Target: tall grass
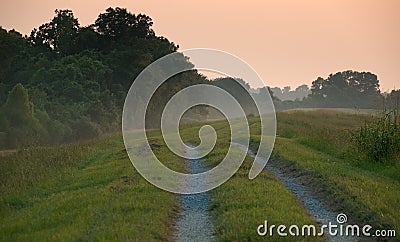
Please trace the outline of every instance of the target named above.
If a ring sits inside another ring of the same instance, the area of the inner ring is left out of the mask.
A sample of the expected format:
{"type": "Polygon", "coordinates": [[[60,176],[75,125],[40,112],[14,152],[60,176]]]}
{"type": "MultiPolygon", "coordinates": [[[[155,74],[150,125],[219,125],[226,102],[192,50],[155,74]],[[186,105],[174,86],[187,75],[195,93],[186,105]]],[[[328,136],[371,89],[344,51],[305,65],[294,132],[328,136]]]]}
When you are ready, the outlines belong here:
{"type": "Polygon", "coordinates": [[[352,140],[355,146],[361,154],[364,154],[369,160],[383,163],[386,161],[391,161],[400,157],[400,132],[399,115],[396,109],[389,111],[384,111],[378,116],[374,118],[371,122],[367,122],[361,127],[352,132],[352,140]]]}
{"type": "MultiPolygon", "coordinates": [[[[120,134],[112,137],[54,147],[35,147],[22,150],[0,157],[0,241],[173,241],[173,222],[179,208],[177,199],[174,194],[161,190],[147,182],[133,167],[127,155],[120,134]]],[[[152,144],[160,144],[160,149],[156,151],[157,155],[164,158],[165,165],[175,170],[183,170],[183,164],[182,159],[176,159],[163,145],[158,135],[151,133],[152,144]]]]}
{"type": "MultiPolygon", "coordinates": [[[[329,203],[343,208],[347,215],[365,223],[371,224],[375,227],[386,228],[393,228],[397,231],[400,227],[400,220],[398,215],[400,210],[400,199],[398,193],[400,186],[400,162],[392,164],[388,158],[384,159],[380,162],[371,162],[351,145],[352,133],[361,128],[365,124],[370,125],[377,121],[376,117],[368,115],[335,112],[322,110],[305,112],[298,111],[292,112],[277,113],[278,128],[274,151],[274,155],[279,161],[298,169],[300,173],[310,175],[316,181],[315,185],[329,203]]],[[[391,124],[393,120],[397,120],[397,132],[399,127],[398,117],[391,115],[391,124]]],[[[399,161],[399,156],[394,159],[399,161]]],[[[376,141],[371,138],[371,142],[376,141]]]]}
{"type": "Polygon", "coordinates": [[[350,134],[347,130],[353,130],[361,126],[366,121],[370,119],[370,117],[362,114],[355,114],[329,110],[317,110],[313,111],[303,111],[281,112],[277,113],[278,124],[277,127],[277,133],[278,137],[293,139],[298,143],[314,149],[321,152],[327,153],[332,155],[344,157],[350,140],[350,134]]]}

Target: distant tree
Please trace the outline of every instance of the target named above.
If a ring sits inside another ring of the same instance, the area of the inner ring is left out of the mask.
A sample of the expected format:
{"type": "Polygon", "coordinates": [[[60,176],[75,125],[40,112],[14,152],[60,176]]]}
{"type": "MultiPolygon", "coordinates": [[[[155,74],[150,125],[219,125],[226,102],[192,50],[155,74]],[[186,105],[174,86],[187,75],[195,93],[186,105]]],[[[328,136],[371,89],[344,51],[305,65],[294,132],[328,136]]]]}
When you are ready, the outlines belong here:
{"type": "Polygon", "coordinates": [[[374,106],[380,98],[379,82],[376,75],[369,72],[360,72],[348,70],[350,71],[339,72],[334,74],[330,74],[328,78],[326,79],[319,77],[312,84],[310,97],[317,106],[327,107],[366,108],[373,108],[374,106]]]}
{"type": "Polygon", "coordinates": [[[212,84],[219,87],[223,89],[233,96],[239,103],[243,109],[246,114],[246,115],[250,114],[254,114],[253,115],[258,113],[257,108],[252,98],[249,94],[250,89],[251,89],[249,84],[242,79],[238,78],[232,79],[234,78],[225,77],[227,78],[218,78],[214,79],[211,83],[212,84]]]}
{"type": "Polygon", "coordinates": [[[321,77],[318,77],[314,82],[313,80],[311,90],[312,94],[311,94],[314,98],[318,99],[322,99],[324,94],[323,91],[322,91],[325,80],[321,77]]]}
{"type": "Polygon", "coordinates": [[[284,87],[283,90],[281,88],[277,87],[271,88],[271,90],[276,97],[283,101],[288,100],[294,101],[296,100],[301,101],[303,98],[308,96],[311,92],[307,85],[304,84],[299,86],[294,90],[291,90],[291,87],[289,86],[284,87]]]}
{"type": "Polygon", "coordinates": [[[305,93],[309,92],[310,89],[309,89],[308,85],[304,84],[299,86],[294,90],[297,92],[301,93],[305,93]]]}
{"type": "Polygon", "coordinates": [[[290,86],[285,86],[282,91],[283,94],[286,94],[290,92],[291,88],[290,86]]]}
{"type": "Polygon", "coordinates": [[[272,87],[274,88],[270,88],[271,92],[277,97],[281,97],[283,93],[282,92],[281,88],[277,87],[272,87]]]}

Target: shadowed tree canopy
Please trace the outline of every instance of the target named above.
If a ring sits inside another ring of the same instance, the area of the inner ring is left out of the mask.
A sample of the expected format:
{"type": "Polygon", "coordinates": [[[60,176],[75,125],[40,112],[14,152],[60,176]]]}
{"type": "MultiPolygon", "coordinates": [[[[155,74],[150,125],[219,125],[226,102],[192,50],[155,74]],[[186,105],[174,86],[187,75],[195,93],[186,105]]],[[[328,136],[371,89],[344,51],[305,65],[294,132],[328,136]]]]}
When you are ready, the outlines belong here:
{"type": "Polygon", "coordinates": [[[72,10],[55,10],[56,15],[51,22],[41,25],[39,29],[35,29],[31,32],[30,39],[31,43],[39,46],[41,45],[62,54],[69,54],[72,48],[75,44],[75,39],[80,29],[78,19],[74,17],[72,10]]]}
{"type": "MultiPolygon", "coordinates": [[[[157,36],[152,28],[153,22],[151,18],[143,14],[131,14],[126,8],[107,8],[92,25],[81,26],[71,10],[56,10],[53,18],[32,31],[28,38],[13,30],[8,31],[0,28],[0,148],[17,146],[37,142],[41,144],[53,144],[83,138],[89,138],[106,133],[120,130],[122,110],[126,94],[138,74],[147,66],[158,58],[177,51],[178,46],[163,36],[157,36]]],[[[345,107],[372,108],[380,97],[378,76],[369,72],[344,71],[332,74],[327,79],[319,78],[313,82],[310,95],[302,101],[281,101],[273,96],[276,108],[311,107],[345,107]]],[[[176,75],[159,87],[148,106],[146,120],[149,116],[148,128],[154,128],[160,125],[161,112],[165,104],[175,93],[188,86],[208,82],[206,77],[193,70],[176,75]]],[[[255,114],[254,104],[246,93],[250,86],[240,79],[244,87],[231,78],[220,78],[210,83],[222,87],[236,97],[248,114],[255,114]]],[[[177,67],[181,65],[192,67],[192,63],[183,55],[178,55],[172,66],[177,67]]],[[[198,119],[200,113],[207,113],[206,109],[200,108],[192,112],[192,119],[198,119]]],[[[261,97],[271,91],[268,87],[260,90],[261,97]]],[[[309,91],[302,86],[299,91],[309,91]]]]}
{"type": "Polygon", "coordinates": [[[150,17],[143,14],[135,15],[127,11],[127,9],[116,7],[118,8],[108,8],[105,13],[100,14],[98,18],[93,26],[97,33],[106,37],[115,38],[125,37],[125,36],[141,38],[154,37],[155,35],[154,31],[150,28],[153,24],[152,20],[150,17]]]}
{"type": "MultiPolygon", "coordinates": [[[[105,12],[100,14],[93,25],[81,26],[71,10],[55,10],[55,16],[47,23],[41,25],[33,30],[28,38],[13,30],[0,29],[0,148],[11,147],[37,142],[41,144],[51,144],[83,138],[90,138],[106,133],[120,130],[122,109],[127,91],[138,74],[148,65],[160,57],[177,51],[178,47],[163,36],[157,36],[152,28],[153,22],[149,16],[142,14],[135,15],[123,8],[108,8],[105,12]],[[17,139],[8,139],[11,137],[20,137],[17,139]]],[[[159,123],[158,117],[168,97],[185,87],[193,84],[206,82],[206,78],[193,71],[176,76],[158,90],[147,111],[152,117],[150,127],[157,127],[159,123]]],[[[177,61],[178,65],[192,65],[182,54],[177,61]]]]}

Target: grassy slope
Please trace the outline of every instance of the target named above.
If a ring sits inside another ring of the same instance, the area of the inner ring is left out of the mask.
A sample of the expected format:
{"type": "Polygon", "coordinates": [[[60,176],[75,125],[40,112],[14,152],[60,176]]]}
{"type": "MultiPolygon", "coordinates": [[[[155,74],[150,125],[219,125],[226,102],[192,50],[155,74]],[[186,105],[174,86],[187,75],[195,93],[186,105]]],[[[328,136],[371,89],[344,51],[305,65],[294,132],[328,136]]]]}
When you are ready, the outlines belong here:
{"type": "MultiPolygon", "coordinates": [[[[288,227],[293,224],[300,226],[307,224],[313,224],[318,227],[295,197],[273,175],[267,172],[262,172],[256,179],[249,181],[248,174],[252,163],[252,159],[246,158],[244,164],[234,176],[227,182],[211,192],[213,201],[211,208],[211,212],[214,218],[216,228],[217,240],[224,241],[263,241],[267,239],[270,241],[282,241],[283,237],[278,237],[275,229],[273,237],[262,237],[257,234],[256,230],[258,226],[267,220],[269,225],[273,224],[278,225],[283,224],[288,227]]],[[[311,238],[305,237],[285,237],[285,241],[310,241],[311,238]]],[[[319,237],[312,238],[313,241],[324,240],[324,238],[319,237]]],[[[218,161],[213,159],[209,159],[209,161],[218,161]]]]}
{"type": "Polygon", "coordinates": [[[367,223],[371,223],[385,229],[395,229],[400,232],[400,198],[399,194],[400,188],[400,162],[388,165],[372,163],[366,161],[348,146],[349,134],[347,130],[361,125],[368,117],[364,116],[333,112],[314,111],[316,112],[306,112],[278,113],[278,138],[275,143],[274,156],[281,158],[281,162],[287,163],[298,168],[302,171],[312,175],[325,191],[325,194],[332,194],[326,199],[336,202],[339,207],[343,207],[348,214],[356,216],[358,220],[367,223]]]}
{"type": "MultiPolygon", "coordinates": [[[[174,209],[178,209],[176,199],[173,194],[163,191],[146,182],[135,170],[127,157],[120,137],[115,137],[99,141],[67,145],[50,148],[37,148],[0,157],[1,184],[0,213],[0,239],[5,240],[146,240],[171,240],[173,232],[172,225],[174,209]]],[[[386,228],[400,229],[399,170],[398,164],[387,166],[357,162],[357,158],[346,151],[347,129],[353,128],[361,124],[365,118],[348,114],[316,112],[296,112],[278,114],[278,137],[275,147],[275,156],[279,156],[285,162],[313,175],[329,194],[361,220],[382,225],[386,228]]],[[[217,240],[261,240],[256,231],[258,225],[266,219],[271,223],[280,224],[310,224],[312,220],[293,195],[289,193],[281,183],[268,172],[264,172],[251,182],[247,177],[251,161],[247,159],[239,171],[227,182],[210,193],[213,199],[211,210],[215,223],[217,240]]],[[[226,153],[229,131],[225,123],[214,123],[220,141],[212,153],[207,156],[208,166],[215,166],[226,153]]],[[[183,163],[161,146],[158,154],[168,166],[176,170],[184,170],[183,163]]],[[[197,143],[197,127],[189,127],[183,130],[182,135],[186,141],[197,143]]],[[[162,143],[154,132],[152,142],[162,143]]],[[[257,141],[257,132],[253,132],[253,141],[257,141]]],[[[256,131],[258,123],[251,126],[256,131]]],[[[275,236],[276,240],[283,239],[275,236]]]]}
{"type": "MultiPolygon", "coordinates": [[[[269,224],[284,224],[288,226],[295,224],[301,226],[307,224],[312,224],[316,225],[296,198],[271,173],[264,171],[254,180],[248,180],[248,174],[253,160],[247,157],[245,161],[237,173],[225,183],[211,191],[212,202],[210,211],[214,220],[214,224],[217,241],[283,241],[311,241],[308,237],[278,237],[275,229],[273,237],[262,237],[257,234],[257,227],[262,224],[267,220],[269,224]]],[[[218,140],[217,145],[211,153],[206,156],[206,163],[209,168],[214,167],[222,160],[226,153],[229,142],[230,132],[225,122],[217,122],[212,125],[217,130],[218,140]]],[[[197,134],[198,127],[195,126],[181,131],[181,135],[186,142],[197,143],[200,141],[192,134],[197,134]]],[[[324,240],[326,239],[319,237],[312,237],[313,241],[324,240]]]]}
{"type": "MultiPolygon", "coordinates": [[[[174,210],[178,209],[176,198],[173,194],[161,190],[148,183],[136,172],[128,158],[124,149],[120,136],[103,140],[67,145],[51,148],[38,148],[21,152],[0,158],[1,179],[0,220],[0,240],[20,241],[25,240],[41,241],[56,240],[138,240],[142,241],[159,240],[171,240],[173,235],[172,218],[176,213],[174,210]]],[[[168,162],[169,167],[180,169],[183,163],[176,163],[168,162]]],[[[170,154],[161,149],[159,153],[168,160],[170,154]]]]}

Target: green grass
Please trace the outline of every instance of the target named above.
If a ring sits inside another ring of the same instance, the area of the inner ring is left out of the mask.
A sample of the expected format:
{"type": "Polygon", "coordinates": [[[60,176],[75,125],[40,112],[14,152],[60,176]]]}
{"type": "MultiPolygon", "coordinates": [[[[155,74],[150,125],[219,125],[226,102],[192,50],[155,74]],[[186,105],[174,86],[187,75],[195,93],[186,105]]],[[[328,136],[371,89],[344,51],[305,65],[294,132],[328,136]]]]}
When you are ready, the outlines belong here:
{"type": "MultiPolygon", "coordinates": [[[[248,175],[252,162],[251,158],[247,158],[242,166],[236,174],[228,181],[211,192],[212,202],[210,210],[213,217],[216,229],[217,241],[262,241],[268,239],[268,241],[282,241],[283,238],[287,241],[323,241],[322,237],[279,237],[275,232],[273,236],[260,237],[257,233],[257,229],[259,225],[264,223],[264,219],[270,224],[278,225],[283,224],[288,227],[293,224],[300,226],[308,224],[312,224],[318,227],[294,195],[290,193],[278,179],[268,172],[262,172],[255,180],[249,180],[248,175]]],[[[217,162],[219,157],[216,156],[208,161],[217,162]]],[[[216,149],[216,153],[221,149],[216,149]]]]}
{"type": "MultiPolygon", "coordinates": [[[[350,145],[350,131],[355,129],[371,119],[371,115],[346,113],[336,111],[322,110],[283,112],[277,114],[277,132],[278,136],[275,145],[273,155],[278,161],[298,170],[298,174],[306,174],[310,179],[310,186],[315,187],[326,202],[340,211],[346,213],[351,221],[372,224],[375,228],[400,230],[400,183],[400,166],[399,162],[389,165],[374,163],[364,160],[363,156],[354,151],[350,145]]],[[[247,177],[251,162],[247,159],[244,166],[226,183],[211,192],[213,200],[212,211],[217,231],[217,240],[227,241],[232,240],[260,240],[255,231],[256,226],[266,219],[274,223],[297,224],[311,223],[309,217],[295,197],[288,192],[286,188],[269,173],[265,172],[250,182],[247,177]]],[[[218,143],[212,154],[208,155],[207,160],[210,167],[215,166],[223,157],[227,150],[228,131],[227,124],[223,122],[216,122],[215,126],[219,138],[226,141],[218,143]]],[[[260,135],[258,118],[251,118],[251,147],[255,150],[258,146],[260,135]]]]}
{"type": "MultiPolygon", "coordinates": [[[[172,240],[174,231],[173,224],[180,209],[175,195],[158,189],[143,179],[133,167],[127,156],[120,135],[107,138],[55,147],[41,147],[4,153],[0,157],[0,237],[1,241],[67,241],[96,240],[139,241],[172,240]]],[[[400,230],[400,163],[373,163],[366,161],[349,147],[350,131],[362,125],[370,116],[320,110],[303,112],[301,111],[278,113],[278,135],[273,154],[278,161],[293,167],[312,178],[311,184],[327,195],[326,200],[339,207],[352,219],[382,228],[400,230]]],[[[212,199],[210,210],[214,223],[216,241],[253,241],[269,239],[280,241],[282,237],[265,238],[257,235],[257,227],[267,219],[270,224],[301,225],[314,223],[299,201],[271,174],[264,170],[255,180],[248,180],[248,173],[252,163],[252,159],[246,158],[244,164],[230,180],[209,193],[212,199]]],[[[208,167],[214,167],[222,160],[228,147],[230,129],[225,121],[211,123],[219,135],[217,145],[205,159],[208,167]]],[[[150,143],[159,145],[154,150],[165,165],[177,171],[186,171],[185,164],[182,159],[169,152],[162,140],[158,131],[150,131],[150,143]]],[[[183,141],[199,144],[198,134],[199,124],[186,124],[180,129],[183,141]]],[[[258,119],[254,116],[250,119],[251,135],[251,146],[256,149],[260,136],[258,119]]],[[[286,239],[309,241],[306,237],[287,237],[286,239]]]]}
{"type": "MultiPolygon", "coordinates": [[[[60,240],[64,241],[95,240],[117,240],[122,241],[133,240],[142,241],[165,240],[173,240],[173,222],[179,208],[176,198],[173,194],[161,190],[148,183],[136,171],[127,157],[120,135],[110,138],[83,143],[73,144],[49,148],[35,148],[0,157],[1,180],[0,217],[0,238],[4,241],[49,241],[60,240]]],[[[157,153],[165,158],[166,164],[175,169],[182,169],[183,163],[171,158],[171,154],[162,149],[157,153]]],[[[159,142],[158,138],[153,138],[153,142],[159,142]]]]}
{"type": "Polygon", "coordinates": [[[361,222],[369,223],[382,228],[400,230],[400,162],[390,163],[391,165],[380,164],[364,160],[364,156],[357,153],[349,143],[350,131],[364,124],[365,120],[370,120],[371,116],[327,111],[314,111],[304,112],[298,111],[290,113],[278,113],[278,136],[274,149],[274,156],[280,159],[280,161],[291,165],[315,178],[318,185],[327,194],[331,194],[325,199],[331,201],[361,222]]]}
{"type": "MultiPolygon", "coordinates": [[[[283,241],[310,241],[310,239],[317,241],[325,241],[324,237],[279,237],[275,231],[273,238],[269,236],[262,237],[257,234],[257,228],[267,220],[269,224],[283,224],[287,226],[294,224],[299,226],[312,224],[318,227],[307,212],[293,194],[288,191],[282,183],[269,172],[263,171],[255,180],[249,180],[248,175],[253,160],[247,157],[238,172],[225,183],[210,192],[212,200],[210,210],[214,222],[216,241],[283,241]]],[[[213,123],[213,126],[217,132],[218,140],[217,144],[213,151],[205,157],[206,166],[210,168],[216,166],[224,157],[227,151],[229,144],[229,129],[226,122],[221,121],[213,123]]],[[[198,143],[198,139],[192,135],[197,133],[199,126],[187,126],[181,132],[183,139],[187,142],[198,143]]],[[[256,118],[251,118],[251,123],[258,123],[256,118]]]]}

